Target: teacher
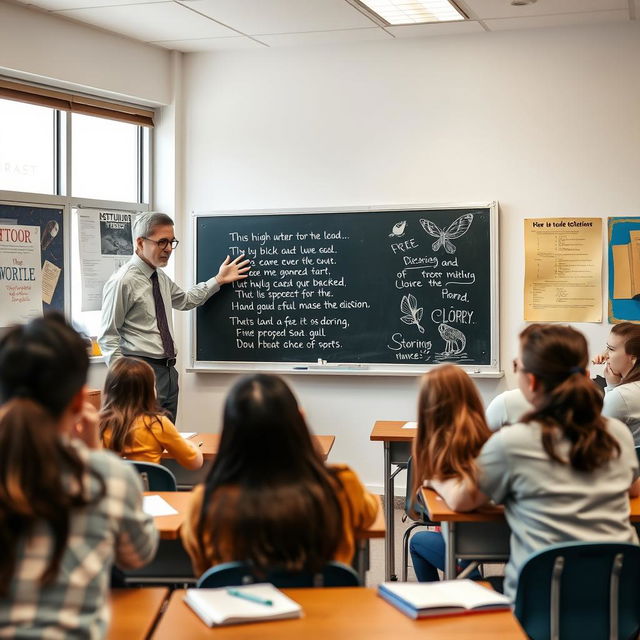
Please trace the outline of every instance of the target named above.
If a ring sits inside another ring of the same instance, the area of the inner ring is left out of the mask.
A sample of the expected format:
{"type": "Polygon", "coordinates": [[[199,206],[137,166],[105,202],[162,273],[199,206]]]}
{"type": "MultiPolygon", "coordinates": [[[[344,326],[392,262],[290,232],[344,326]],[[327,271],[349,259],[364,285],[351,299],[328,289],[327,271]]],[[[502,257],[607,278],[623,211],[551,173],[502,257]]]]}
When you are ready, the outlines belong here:
{"type": "Polygon", "coordinates": [[[110,366],[121,356],[134,356],[147,362],[154,368],[158,402],[168,413],[171,420],[175,423],[178,400],[178,374],[175,367],[176,353],[171,309],[189,310],[202,304],[225,284],[246,278],[249,270],[249,260],[244,260],[242,255],[232,260],[228,255],[214,277],[185,291],[176,285],[160,268],[165,266],[179,242],[174,235],[174,222],[168,215],[161,213],[144,213],[136,219],[133,226],[135,245],[135,253],[130,260],[111,276],[104,286],[103,293],[100,346],[110,366]]]}

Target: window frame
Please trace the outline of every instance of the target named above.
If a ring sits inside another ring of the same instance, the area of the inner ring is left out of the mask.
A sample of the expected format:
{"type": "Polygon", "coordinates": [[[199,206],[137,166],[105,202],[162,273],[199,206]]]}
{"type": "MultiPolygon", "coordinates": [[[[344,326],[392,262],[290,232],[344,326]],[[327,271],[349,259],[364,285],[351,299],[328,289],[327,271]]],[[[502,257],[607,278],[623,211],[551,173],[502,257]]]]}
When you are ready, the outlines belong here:
{"type": "Polygon", "coordinates": [[[64,224],[63,237],[64,246],[69,248],[65,251],[64,264],[64,279],[65,289],[64,312],[66,317],[73,321],[72,298],[73,298],[71,273],[72,253],[79,250],[71,244],[72,210],[85,208],[110,210],[136,214],[152,211],[152,201],[154,190],[154,136],[153,127],[148,127],[138,124],[137,141],[137,202],[100,199],[72,196],[72,112],[53,108],[52,126],[54,137],[53,165],[54,173],[51,194],[46,194],[0,189],[0,202],[5,204],[43,206],[50,206],[63,209],[63,220],[64,224]],[[146,197],[149,202],[142,202],[146,197]]]}

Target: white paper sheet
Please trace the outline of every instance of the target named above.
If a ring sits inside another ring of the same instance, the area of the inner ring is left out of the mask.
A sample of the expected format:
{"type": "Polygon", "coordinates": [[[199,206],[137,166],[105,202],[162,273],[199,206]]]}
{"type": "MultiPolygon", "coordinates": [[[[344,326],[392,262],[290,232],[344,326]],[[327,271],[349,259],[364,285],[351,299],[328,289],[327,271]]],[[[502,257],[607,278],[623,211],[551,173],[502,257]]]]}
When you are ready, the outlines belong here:
{"type": "Polygon", "coordinates": [[[198,432],[180,432],[180,435],[185,439],[189,439],[194,437],[197,433],[198,432]]]}
{"type": "Polygon", "coordinates": [[[409,421],[411,422],[407,422],[401,427],[404,429],[417,429],[417,422],[413,421],[409,421]]]}
{"type": "Polygon", "coordinates": [[[149,515],[154,517],[161,516],[175,515],[179,512],[176,510],[160,496],[157,495],[143,496],[143,511],[149,515]]]}

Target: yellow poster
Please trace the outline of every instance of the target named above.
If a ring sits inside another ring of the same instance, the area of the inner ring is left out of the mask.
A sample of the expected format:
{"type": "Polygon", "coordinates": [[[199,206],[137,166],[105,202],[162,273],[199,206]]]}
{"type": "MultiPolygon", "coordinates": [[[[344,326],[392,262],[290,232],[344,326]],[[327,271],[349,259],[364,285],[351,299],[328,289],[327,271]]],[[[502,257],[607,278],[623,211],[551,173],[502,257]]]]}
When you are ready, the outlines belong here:
{"type": "Polygon", "coordinates": [[[540,218],[536,219],[525,219],[525,290],[524,294],[525,304],[524,315],[527,322],[561,321],[566,322],[602,322],[602,220],[598,218],[540,218]]]}

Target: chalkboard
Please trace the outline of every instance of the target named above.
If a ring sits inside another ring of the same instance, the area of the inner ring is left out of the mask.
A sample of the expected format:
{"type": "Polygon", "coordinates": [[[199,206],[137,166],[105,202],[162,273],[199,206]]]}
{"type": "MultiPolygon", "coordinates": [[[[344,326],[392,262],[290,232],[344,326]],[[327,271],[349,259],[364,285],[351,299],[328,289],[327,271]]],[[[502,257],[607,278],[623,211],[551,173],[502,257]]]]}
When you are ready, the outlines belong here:
{"type": "Polygon", "coordinates": [[[470,206],[381,208],[374,210],[203,213],[194,215],[196,281],[203,281],[215,274],[224,256],[244,254],[253,261],[251,275],[244,281],[225,286],[195,313],[193,368],[220,370],[250,369],[330,372],[415,373],[442,362],[456,362],[476,374],[498,374],[497,204],[470,206]]]}

